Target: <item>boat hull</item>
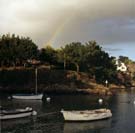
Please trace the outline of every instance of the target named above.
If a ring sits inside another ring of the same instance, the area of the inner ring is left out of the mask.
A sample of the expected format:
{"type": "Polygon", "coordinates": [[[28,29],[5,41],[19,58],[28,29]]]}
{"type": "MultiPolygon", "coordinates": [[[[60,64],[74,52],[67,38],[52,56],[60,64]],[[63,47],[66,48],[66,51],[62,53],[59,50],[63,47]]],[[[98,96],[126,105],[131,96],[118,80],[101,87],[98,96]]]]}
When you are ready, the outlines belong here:
{"type": "Polygon", "coordinates": [[[4,120],[13,119],[26,117],[30,116],[35,115],[35,111],[32,110],[32,108],[27,108],[25,109],[20,109],[13,111],[11,111],[1,110],[0,115],[0,120],[4,120]]]}
{"type": "Polygon", "coordinates": [[[38,95],[34,94],[36,95],[13,95],[12,98],[15,99],[29,100],[41,100],[43,98],[43,94],[36,94],[38,95]]]}
{"type": "Polygon", "coordinates": [[[98,110],[93,110],[79,111],[61,111],[63,115],[65,120],[68,121],[91,121],[104,119],[112,117],[112,114],[110,110],[108,109],[100,109],[98,110]]]}

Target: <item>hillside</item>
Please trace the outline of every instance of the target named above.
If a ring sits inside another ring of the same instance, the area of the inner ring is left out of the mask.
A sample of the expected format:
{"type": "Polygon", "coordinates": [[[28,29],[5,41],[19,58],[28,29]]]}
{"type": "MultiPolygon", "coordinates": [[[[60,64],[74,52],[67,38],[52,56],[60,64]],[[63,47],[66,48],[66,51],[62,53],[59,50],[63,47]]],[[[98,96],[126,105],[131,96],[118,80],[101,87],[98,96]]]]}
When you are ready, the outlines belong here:
{"type": "MultiPolygon", "coordinates": [[[[39,92],[52,93],[83,93],[87,94],[91,93],[98,94],[110,94],[110,93],[104,85],[98,84],[97,84],[95,80],[91,78],[88,74],[84,73],[79,73],[78,78],[77,77],[77,73],[74,71],[54,70],[49,70],[45,69],[41,68],[43,69],[38,69],[38,90],[39,92]]],[[[16,69],[12,70],[1,70],[0,73],[0,90],[5,92],[12,93],[19,92],[32,93],[34,92],[35,84],[35,70],[33,69],[16,69]]]]}

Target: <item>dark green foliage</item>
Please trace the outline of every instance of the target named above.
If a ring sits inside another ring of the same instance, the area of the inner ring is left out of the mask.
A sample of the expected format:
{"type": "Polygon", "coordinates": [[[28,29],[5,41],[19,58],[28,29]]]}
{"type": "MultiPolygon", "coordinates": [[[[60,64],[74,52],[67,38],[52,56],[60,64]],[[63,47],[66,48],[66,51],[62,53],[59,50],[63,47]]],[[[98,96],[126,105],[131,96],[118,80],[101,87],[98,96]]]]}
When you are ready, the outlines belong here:
{"type": "Polygon", "coordinates": [[[116,78],[116,67],[114,61],[115,60],[111,57],[109,57],[108,53],[107,53],[101,49],[103,48],[101,47],[94,41],[90,41],[84,45],[79,42],[74,42],[70,44],[67,44],[63,49],[62,47],[63,56],[63,61],[65,60],[67,66],[69,65],[73,67],[70,69],[74,70],[74,68],[72,64],[74,64],[75,67],[76,65],[76,71],[79,72],[79,70],[86,72],[88,72],[91,76],[95,77],[98,82],[104,82],[106,79],[110,81],[110,82],[114,82],[116,78]],[[65,58],[64,56],[65,53],[65,58]]]}
{"type": "Polygon", "coordinates": [[[119,61],[124,62],[122,63],[128,64],[133,63],[132,60],[131,61],[128,57],[124,56],[119,56],[119,61]]]}
{"type": "Polygon", "coordinates": [[[97,81],[102,82],[103,82],[107,79],[108,80],[113,80],[112,77],[114,77],[116,72],[116,67],[113,61],[113,58],[109,57],[108,53],[107,53],[101,49],[103,48],[99,46],[95,41],[91,41],[91,42],[86,43],[85,62],[87,70],[95,77],[97,81]]]}
{"type": "MultiPolygon", "coordinates": [[[[64,46],[61,49],[57,50],[49,46],[40,50],[39,51],[37,47],[30,38],[20,37],[13,34],[10,37],[10,33],[1,37],[0,38],[0,67],[7,66],[5,67],[16,66],[26,66],[27,61],[29,60],[36,59],[40,60],[43,64],[49,64],[54,67],[53,68],[65,69],[76,70],[78,74],[80,71],[89,73],[89,75],[93,76],[99,82],[104,82],[107,78],[110,82],[114,82],[116,78],[115,79],[116,73],[116,67],[113,58],[109,57],[108,53],[107,53],[101,49],[103,48],[99,46],[96,42],[97,41],[91,41],[85,44],[83,44],[79,42],[73,42],[64,46]]],[[[121,57],[121,60],[127,61],[128,59],[129,58],[121,57]]],[[[5,78],[4,76],[3,79],[5,78]]]]}
{"type": "Polygon", "coordinates": [[[49,46],[45,47],[47,48],[42,48],[39,52],[39,60],[45,63],[56,64],[57,62],[57,51],[51,47],[49,46]]]}
{"type": "Polygon", "coordinates": [[[15,36],[14,33],[11,37],[10,34],[6,34],[8,35],[3,35],[0,39],[0,64],[1,68],[3,66],[9,66],[24,65],[28,59],[35,59],[37,56],[37,46],[33,43],[31,39],[27,37],[28,38],[22,37],[20,38],[19,36],[15,36]]]}
{"type": "Polygon", "coordinates": [[[1,70],[0,73],[0,85],[2,86],[6,86],[8,85],[13,86],[20,85],[22,86],[27,84],[31,82],[31,83],[35,83],[35,79],[34,70],[23,69],[21,70],[17,70],[13,69],[15,70],[7,70],[9,71],[5,70],[1,70]]]}
{"type": "Polygon", "coordinates": [[[67,63],[71,63],[75,65],[77,73],[78,72],[80,71],[80,65],[83,60],[83,56],[84,58],[83,53],[83,48],[84,46],[79,42],[74,42],[70,44],[68,44],[63,48],[63,52],[65,57],[64,56],[64,61],[65,59],[67,63]]]}

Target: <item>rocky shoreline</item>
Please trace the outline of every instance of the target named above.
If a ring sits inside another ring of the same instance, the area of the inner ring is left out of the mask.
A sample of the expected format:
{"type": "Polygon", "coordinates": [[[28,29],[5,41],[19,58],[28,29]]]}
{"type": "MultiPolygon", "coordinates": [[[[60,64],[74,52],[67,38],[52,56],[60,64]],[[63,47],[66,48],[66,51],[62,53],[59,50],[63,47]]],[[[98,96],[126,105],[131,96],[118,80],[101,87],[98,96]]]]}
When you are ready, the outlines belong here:
{"type": "MultiPolygon", "coordinates": [[[[123,89],[127,89],[126,88],[125,86],[109,85],[111,86],[108,88],[102,85],[98,85],[100,84],[94,86],[95,88],[91,89],[93,88],[76,88],[75,84],[70,85],[58,84],[52,84],[54,85],[43,86],[45,85],[40,85],[38,89],[38,92],[41,93],[41,92],[47,94],[84,94],[97,95],[110,96],[114,94],[119,90],[123,89]]],[[[35,91],[35,89],[33,88],[31,88],[27,86],[26,88],[19,88],[13,87],[15,88],[7,87],[0,87],[0,92],[9,93],[11,94],[16,93],[34,93],[35,91]]]]}

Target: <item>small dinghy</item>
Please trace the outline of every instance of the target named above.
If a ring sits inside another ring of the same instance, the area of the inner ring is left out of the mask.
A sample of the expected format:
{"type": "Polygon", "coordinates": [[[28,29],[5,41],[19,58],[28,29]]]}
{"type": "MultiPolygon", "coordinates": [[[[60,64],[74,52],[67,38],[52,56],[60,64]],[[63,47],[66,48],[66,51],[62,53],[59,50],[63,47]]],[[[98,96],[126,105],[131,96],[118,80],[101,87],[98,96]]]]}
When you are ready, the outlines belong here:
{"type": "Polygon", "coordinates": [[[10,110],[6,110],[1,107],[0,112],[0,120],[3,120],[12,119],[26,117],[36,115],[37,115],[37,112],[32,109],[33,108],[27,107],[24,109],[20,109],[10,110]]]}
{"type": "Polygon", "coordinates": [[[107,109],[94,109],[96,110],[91,110],[77,111],[67,111],[61,110],[61,112],[63,115],[65,120],[68,121],[86,121],[99,120],[108,118],[112,117],[112,115],[111,110],[107,109]]]}

